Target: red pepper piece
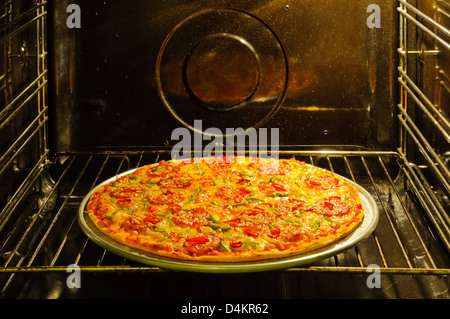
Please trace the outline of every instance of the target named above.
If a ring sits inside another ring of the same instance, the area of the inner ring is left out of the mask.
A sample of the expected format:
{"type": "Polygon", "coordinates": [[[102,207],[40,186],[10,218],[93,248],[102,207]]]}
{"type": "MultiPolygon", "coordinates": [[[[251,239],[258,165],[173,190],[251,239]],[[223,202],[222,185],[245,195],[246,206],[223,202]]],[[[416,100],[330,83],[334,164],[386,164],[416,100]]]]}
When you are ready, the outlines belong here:
{"type": "Polygon", "coordinates": [[[330,196],[326,199],[331,200],[341,200],[341,197],[339,196],[330,196]]]}
{"type": "Polygon", "coordinates": [[[318,187],[322,186],[322,183],[313,179],[309,178],[306,180],[305,181],[306,183],[313,187],[318,187]]]}
{"type": "Polygon", "coordinates": [[[235,203],[241,203],[245,197],[246,196],[240,195],[239,195],[235,197],[234,200],[235,203]]]}
{"type": "Polygon", "coordinates": [[[180,167],[182,167],[193,163],[193,161],[191,160],[185,160],[181,161],[178,165],[180,167]]]}
{"type": "Polygon", "coordinates": [[[171,240],[175,242],[178,242],[180,239],[180,237],[178,233],[172,232],[171,231],[170,236],[171,240]]]}
{"type": "Polygon", "coordinates": [[[241,219],[239,218],[234,218],[236,219],[232,219],[225,221],[228,223],[234,223],[239,221],[241,219]]]}
{"type": "Polygon", "coordinates": [[[257,238],[259,235],[259,233],[253,230],[247,228],[245,229],[244,230],[244,234],[248,235],[252,237],[257,238]]]}
{"type": "Polygon", "coordinates": [[[280,228],[276,227],[273,227],[271,230],[271,232],[272,236],[277,237],[280,235],[280,228]]]}
{"type": "Polygon", "coordinates": [[[195,227],[197,231],[201,233],[202,231],[201,225],[197,222],[195,222],[193,223],[194,229],[195,227]]]}
{"type": "Polygon", "coordinates": [[[119,203],[126,203],[131,202],[131,199],[120,199],[116,202],[119,203]]]}
{"type": "Polygon", "coordinates": [[[128,176],[124,176],[116,179],[116,183],[121,183],[119,184],[125,183],[129,181],[129,177],[128,176]]]}
{"type": "Polygon", "coordinates": [[[331,203],[327,201],[325,201],[324,204],[328,209],[332,210],[334,205],[331,203]]]}
{"type": "Polygon", "coordinates": [[[136,193],[136,189],[128,188],[124,188],[123,187],[122,192],[127,193],[136,193]]]}
{"type": "Polygon", "coordinates": [[[261,211],[265,211],[265,209],[261,207],[257,206],[253,206],[255,207],[253,208],[261,211]]]}
{"type": "Polygon", "coordinates": [[[172,204],[170,207],[170,209],[171,209],[173,213],[177,213],[181,211],[182,207],[180,205],[176,204],[172,204]]]}
{"type": "Polygon", "coordinates": [[[144,221],[149,222],[153,224],[155,224],[159,222],[159,220],[151,216],[147,216],[149,217],[145,217],[144,220],[144,221]]]}
{"type": "Polygon", "coordinates": [[[285,192],[286,191],[287,191],[285,187],[280,184],[276,183],[272,183],[272,185],[276,190],[285,192]]]}
{"type": "Polygon", "coordinates": [[[234,241],[236,242],[231,242],[230,245],[230,247],[234,248],[238,248],[242,247],[243,243],[242,241],[234,241]]]}
{"type": "Polygon", "coordinates": [[[266,206],[270,207],[274,206],[270,203],[261,203],[257,205],[260,206],[266,206]]]}
{"type": "Polygon", "coordinates": [[[240,190],[242,194],[249,194],[253,191],[249,190],[248,190],[244,188],[243,188],[240,190]]]}

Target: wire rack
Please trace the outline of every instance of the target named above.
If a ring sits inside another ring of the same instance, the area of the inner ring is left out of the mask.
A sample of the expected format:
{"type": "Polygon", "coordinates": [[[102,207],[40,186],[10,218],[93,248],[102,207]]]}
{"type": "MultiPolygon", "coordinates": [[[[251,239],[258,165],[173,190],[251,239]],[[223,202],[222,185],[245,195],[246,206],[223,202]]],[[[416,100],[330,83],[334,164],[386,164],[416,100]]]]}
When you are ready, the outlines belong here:
{"type": "MultiPolygon", "coordinates": [[[[396,151],[375,152],[358,147],[316,147],[286,146],[280,150],[280,157],[293,157],[336,172],[356,182],[368,190],[376,200],[381,215],[378,227],[371,236],[346,252],[310,265],[282,270],[285,282],[293,274],[320,274],[365,275],[370,265],[377,265],[381,274],[409,277],[422,277],[433,284],[434,295],[448,293],[448,276],[450,272],[449,189],[450,127],[447,115],[450,96],[449,51],[449,31],[441,21],[448,21],[450,6],[447,1],[437,0],[434,7],[420,7],[404,0],[398,0],[400,21],[400,43],[398,51],[400,60],[398,81],[400,85],[398,110],[400,145],[396,151]],[[427,72],[432,72],[433,82],[431,88],[424,78],[427,72]]],[[[17,15],[13,9],[13,1],[7,1],[0,11],[0,81],[2,105],[0,112],[0,129],[8,138],[1,139],[0,182],[10,187],[1,187],[0,226],[0,288],[4,296],[20,274],[67,273],[67,265],[76,264],[86,273],[167,273],[171,271],[149,265],[143,265],[114,255],[94,244],[82,233],[77,221],[77,212],[81,201],[91,188],[109,177],[142,165],[170,158],[170,149],[109,150],[50,154],[48,145],[47,58],[45,33],[46,17],[46,1],[36,1],[26,10],[17,15]],[[16,71],[20,67],[22,76],[18,82],[16,71]]]]}
{"type": "Polygon", "coordinates": [[[450,132],[449,110],[450,96],[450,62],[448,58],[450,53],[450,31],[443,23],[449,25],[450,7],[449,2],[441,0],[419,3],[415,6],[411,1],[399,0],[400,26],[400,60],[398,81],[400,85],[400,103],[398,104],[400,129],[400,145],[399,152],[411,162],[417,165],[413,173],[413,178],[421,183],[420,196],[428,215],[435,216],[433,223],[443,239],[448,250],[450,246],[448,240],[450,234],[449,230],[448,199],[450,195],[450,172],[449,168],[450,132]]]}
{"type": "MultiPolygon", "coordinates": [[[[377,265],[382,274],[411,275],[430,275],[445,283],[445,278],[450,272],[448,261],[438,236],[427,229],[429,221],[424,215],[423,209],[416,195],[420,188],[412,177],[414,169],[398,152],[377,152],[354,150],[303,151],[294,149],[281,152],[280,157],[293,157],[336,172],[352,180],[366,188],[375,198],[381,213],[379,225],[373,234],[349,251],[305,267],[291,268],[283,271],[289,273],[298,272],[364,274],[370,265],[377,265]]],[[[165,272],[169,270],[133,262],[114,255],[92,243],[81,231],[77,221],[78,207],[89,189],[111,176],[142,165],[169,158],[171,152],[160,150],[148,151],[70,153],[58,154],[51,168],[55,180],[47,180],[51,185],[45,195],[41,193],[39,209],[33,207],[26,218],[9,229],[9,234],[15,234],[2,243],[2,263],[0,273],[5,273],[6,287],[17,272],[66,272],[69,264],[77,264],[83,271],[96,273],[165,272]]]]}
{"type": "Polygon", "coordinates": [[[15,192],[1,193],[0,228],[3,228],[13,212],[36,184],[47,160],[49,152],[47,146],[48,114],[48,107],[46,99],[47,77],[45,30],[46,16],[45,1],[37,1],[25,11],[18,13],[13,1],[7,1],[0,9],[0,39],[1,71],[0,78],[2,106],[0,110],[0,130],[2,151],[0,155],[0,179],[13,188],[15,192]]]}

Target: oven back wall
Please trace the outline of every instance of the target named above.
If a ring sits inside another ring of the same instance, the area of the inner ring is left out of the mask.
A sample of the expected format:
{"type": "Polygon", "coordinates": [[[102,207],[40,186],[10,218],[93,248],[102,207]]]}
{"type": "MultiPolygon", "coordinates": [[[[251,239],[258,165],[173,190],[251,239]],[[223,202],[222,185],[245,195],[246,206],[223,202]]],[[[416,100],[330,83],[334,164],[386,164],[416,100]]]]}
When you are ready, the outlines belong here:
{"type": "Polygon", "coordinates": [[[225,133],[226,128],[255,127],[279,128],[279,144],[284,145],[357,145],[377,150],[393,149],[398,145],[394,111],[397,98],[396,76],[398,31],[395,2],[384,0],[372,1],[310,0],[294,1],[261,1],[243,4],[239,1],[133,1],[131,6],[130,1],[65,0],[49,2],[49,54],[52,149],[56,152],[98,148],[170,146],[179,142],[170,136],[176,127],[194,128],[194,120],[202,120],[202,130],[214,127],[225,133]],[[79,17],[81,23],[80,28],[69,28],[67,21],[76,22],[79,17]],[[76,3],[80,11],[67,10],[71,3],[76,3]]]}

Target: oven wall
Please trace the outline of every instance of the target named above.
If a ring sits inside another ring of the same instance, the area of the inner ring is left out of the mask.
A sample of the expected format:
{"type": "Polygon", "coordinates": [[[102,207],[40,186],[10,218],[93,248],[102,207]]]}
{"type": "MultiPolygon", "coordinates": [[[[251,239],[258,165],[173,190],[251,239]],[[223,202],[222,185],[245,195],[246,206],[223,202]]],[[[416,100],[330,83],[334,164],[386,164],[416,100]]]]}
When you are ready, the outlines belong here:
{"type": "Polygon", "coordinates": [[[133,1],[131,6],[130,1],[65,0],[49,2],[49,38],[50,102],[52,106],[52,150],[56,152],[97,148],[171,146],[178,142],[170,136],[176,127],[192,126],[195,119],[202,120],[202,129],[216,127],[225,132],[226,128],[255,127],[279,128],[279,145],[356,145],[376,150],[394,149],[398,146],[395,110],[398,88],[396,82],[398,27],[395,1],[343,1],[339,0],[267,1],[250,2],[234,1],[133,1]],[[75,2],[80,8],[81,28],[69,28],[66,20],[75,21],[77,12],[66,9],[75,2]],[[376,5],[380,10],[379,20],[374,19],[378,11],[369,5],[376,5]],[[231,109],[221,109],[227,103],[231,103],[231,109]],[[200,94],[212,92],[208,99],[200,94]],[[222,57],[208,60],[208,56],[222,57]],[[260,82],[254,85],[255,76],[260,82]],[[367,21],[376,23],[369,27],[367,21]]]}

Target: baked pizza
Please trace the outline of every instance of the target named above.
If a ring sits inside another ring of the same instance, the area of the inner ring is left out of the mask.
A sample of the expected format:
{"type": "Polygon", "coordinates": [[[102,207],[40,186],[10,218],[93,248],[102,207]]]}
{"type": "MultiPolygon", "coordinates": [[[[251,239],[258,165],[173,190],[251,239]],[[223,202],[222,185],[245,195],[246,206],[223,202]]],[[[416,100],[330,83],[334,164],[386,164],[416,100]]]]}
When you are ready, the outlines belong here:
{"type": "Polygon", "coordinates": [[[239,262],[284,257],[308,252],[331,244],[351,233],[362,221],[364,214],[358,189],[344,178],[329,171],[295,159],[266,159],[258,157],[234,157],[216,157],[186,160],[164,160],[154,164],[141,167],[99,187],[88,200],[87,211],[89,217],[100,231],[122,244],[158,255],[178,259],[211,262],[239,262]]]}

